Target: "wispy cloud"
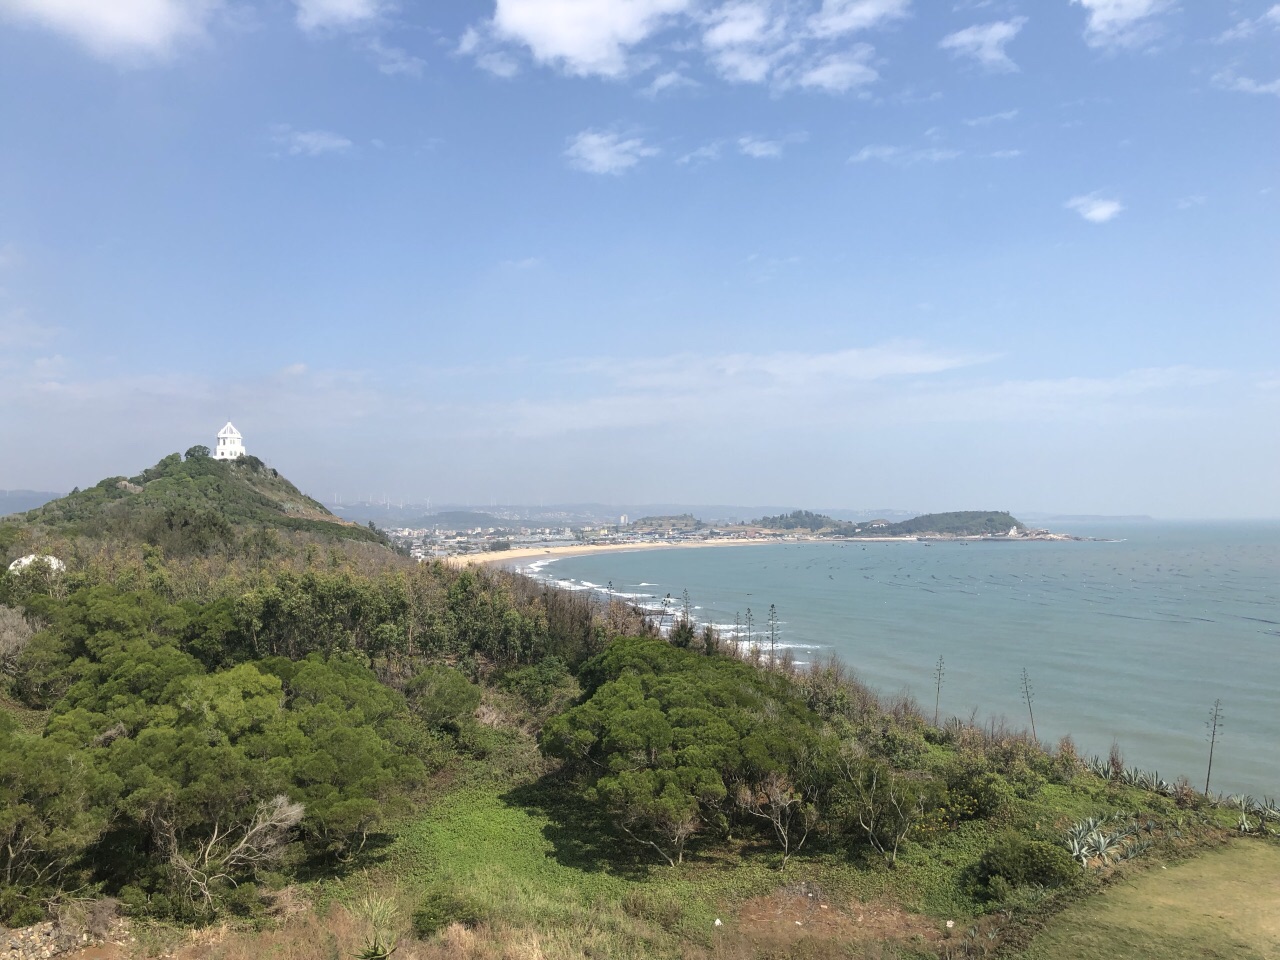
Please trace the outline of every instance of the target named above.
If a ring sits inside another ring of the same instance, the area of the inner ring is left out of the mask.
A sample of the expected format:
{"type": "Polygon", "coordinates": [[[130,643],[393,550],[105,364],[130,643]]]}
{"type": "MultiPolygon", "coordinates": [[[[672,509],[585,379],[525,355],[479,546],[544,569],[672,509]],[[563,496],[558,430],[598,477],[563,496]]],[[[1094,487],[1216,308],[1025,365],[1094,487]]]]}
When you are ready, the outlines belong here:
{"type": "Polygon", "coordinates": [[[1203,195],[1191,195],[1177,199],[1176,205],[1179,210],[1187,210],[1202,206],[1207,202],[1207,197],[1203,195]]]}
{"type": "Polygon", "coordinates": [[[296,8],[296,19],[299,27],[306,31],[347,30],[365,28],[378,19],[383,11],[383,0],[294,0],[296,8]]]}
{"type": "Polygon", "coordinates": [[[1216,43],[1228,43],[1244,40],[1254,36],[1265,28],[1280,29],[1280,4],[1276,4],[1256,18],[1243,18],[1214,39],[1216,43]]]}
{"type": "Polygon", "coordinates": [[[420,76],[426,64],[424,60],[401,48],[389,45],[375,37],[367,41],[366,48],[373,57],[379,71],[387,76],[420,76]]]}
{"type": "Polygon", "coordinates": [[[667,92],[687,88],[691,88],[699,86],[697,82],[677,70],[670,70],[659,74],[640,92],[651,98],[655,98],[667,92]]]}
{"type": "Polygon", "coordinates": [[[1144,46],[1159,34],[1155,18],[1172,7],[1172,0],[1071,0],[1086,10],[1085,40],[1091,46],[1101,48],[1116,48],[1144,46]]]}
{"type": "Polygon", "coordinates": [[[781,157],[783,152],[783,142],[779,140],[768,140],[750,136],[745,136],[738,139],[737,143],[739,151],[744,155],[757,159],[772,159],[781,157]]]}
{"type": "Polygon", "coordinates": [[[679,157],[677,163],[684,165],[697,165],[714,161],[720,158],[724,144],[720,141],[713,141],[697,148],[679,157]]]}
{"type": "Polygon", "coordinates": [[[859,44],[844,52],[830,54],[800,67],[794,74],[794,85],[804,88],[817,89],[832,93],[843,93],[875,83],[881,76],[871,64],[875,49],[866,44],[859,44]]]}
{"type": "Polygon", "coordinates": [[[351,149],[353,145],[352,141],[342,135],[323,130],[297,130],[288,125],[279,125],[273,128],[272,139],[287,155],[313,157],[335,153],[343,153],[351,149]]]}
{"type": "Polygon", "coordinates": [[[19,22],[34,24],[68,36],[99,57],[136,66],[170,58],[182,44],[199,38],[204,34],[211,19],[222,7],[221,0],[0,0],[0,14],[19,22]]]}
{"type": "Polygon", "coordinates": [[[911,148],[887,145],[868,145],[849,158],[851,163],[863,163],[876,161],[908,165],[920,163],[936,163],[956,159],[962,155],[961,151],[941,148],[911,148]]]}
{"type": "Polygon", "coordinates": [[[472,57],[480,68],[503,79],[509,79],[519,74],[520,66],[516,59],[503,50],[488,28],[469,27],[463,34],[459,41],[456,52],[460,55],[472,57]]]}
{"type": "Polygon", "coordinates": [[[1238,75],[1232,71],[1228,70],[1220,72],[1213,77],[1213,83],[1222,89],[1256,95],[1269,95],[1280,96],[1280,79],[1265,82],[1238,75]]]}
{"type": "Polygon", "coordinates": [[[854,32],[871,29],[908,16],[911,4],[909,0],[823,0],[822,9],[808,20],[809,26],[814,35],[826,38],[840,37],[854,32]]]}
{"type": "Polygon", "coordinates": [[[1099,224],[1107,223],[1119,215],[1124,209],[1123,205],[1118,199],[1105,198],[1096,193],[1073,197],[1064,204],[1065,208],[1075,212],[1088,222],[1099,224]]]}
{"type": "Polygon", "coordinates": [[[1016,72],[1018,67],[1008,55],[1005,48],[1018,34],[1027,22],[1027,17],[1017,17],[1013,19],[972,26],[951,34],[940,41],[939,47],[956,55],[974,59],[987,70],[998,72],[1016,72]]]}
{"type": "Polygon", "coordinates": [[[977,368],[998,359],[994,356],[953,353],[916,344],[891,343],[875,347],[818,353],[790,352],[701,356],[682,354],[627,361],[610,358],[563,361],[561,382],[589,385],[583,394],[496,400],[482,410],[472,410],[466,430],[529,438],[678,424],[685,430],[696,424],[731,431],[802,423],[812,428],[850,429],[869,424],[886,425],[1068,421],[1085,422],[1174,418],[1185,414],[1185,398],[1229,381],[1224,372],[1184,366],[1133,369],[1108,376],[1007,379],[979,378],[977,368]]]}
{"type": "Polygon", "coordinates": [[[642,138],[624,136],[616,132],[587,129],[571,137],[565,151],[565,156],[574,168],[593,174],[619,175],[636,166],[642,159],[657,155],[660,150],[647,144],[642,138]]]}
{"type": "Polygon", "coordinates": [[[987,126],[995,123],[1012,121],[1020,114],[1017,108],[978,117],[966,119],[963,121],[965,125],[972,127],[978,127],[987,126]]]}

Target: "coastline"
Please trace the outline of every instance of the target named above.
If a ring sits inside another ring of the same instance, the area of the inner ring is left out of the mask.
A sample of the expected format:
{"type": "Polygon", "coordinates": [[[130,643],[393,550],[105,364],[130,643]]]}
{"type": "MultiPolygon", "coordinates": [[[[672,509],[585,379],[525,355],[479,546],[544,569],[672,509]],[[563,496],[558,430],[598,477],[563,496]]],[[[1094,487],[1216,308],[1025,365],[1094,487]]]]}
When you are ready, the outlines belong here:
{"type": "MultiPolygon", "coordinates": [[[[557,559],[598,554],[669,549],[693,549],[770,544],[835,543],[895,543],[978,542],[994,538],[977,537],[861,536],[852,538],[806,537],[797,536],[784,538],[764,537],[748,537],[693,540],[664,540],[607,544],[589,544],[548,547],[525,547],[494,553],[481,553],[454,555],[441,558],[445,563],[460,567],[496,566],[518,561],[553,558],[557,559]]],[[[1014,542],[1057,540],[1069,541],[1084,539],[1054,534],[1047,537],[1031,537],[1015,538],[1014,542]]]]}
{"type": "Polygon", "coordinates": [[[558,559],[598,554],[673,549],[704,548],[722,546],[740,546],[771,543],[808,542],[804,541],[783,541],[752,538],[724,539],[692,541],[657,541],[644,543],[590,544],[549,547],[527,547],[498,552],[457,555],[443,558],[445,562],[460,567],[485,566],[502,566],[520,561],[554,558],[558,559]]]}

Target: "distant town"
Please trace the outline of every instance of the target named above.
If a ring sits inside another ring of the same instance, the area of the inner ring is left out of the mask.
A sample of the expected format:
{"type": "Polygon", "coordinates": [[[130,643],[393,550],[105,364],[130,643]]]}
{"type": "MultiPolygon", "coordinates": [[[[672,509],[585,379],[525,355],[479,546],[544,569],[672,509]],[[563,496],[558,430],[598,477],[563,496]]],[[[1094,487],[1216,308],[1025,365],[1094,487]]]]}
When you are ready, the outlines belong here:
{"type": "Polygon", "coordinates": [[[470,513],[423,518],[421,525],[390,528],[383,531],[400,548],[419,560],[542,548],[671,545],[718,541],[774,541],[781,542],[860,539],[969,540],[1073,540],[1081,538],[1026,526],[1007,513],[976,511],[947,514],[931,514],[902,521],[875,518],[860,522],[835,520],[825,515],[796,511],[789,514],[736,523],[706,523],[691,514],[643,517],[632,521],[625,513],[611,523],[596,522],[558,525],[524,525],[507,522],[483,522],[483,514],[470,513]]]}

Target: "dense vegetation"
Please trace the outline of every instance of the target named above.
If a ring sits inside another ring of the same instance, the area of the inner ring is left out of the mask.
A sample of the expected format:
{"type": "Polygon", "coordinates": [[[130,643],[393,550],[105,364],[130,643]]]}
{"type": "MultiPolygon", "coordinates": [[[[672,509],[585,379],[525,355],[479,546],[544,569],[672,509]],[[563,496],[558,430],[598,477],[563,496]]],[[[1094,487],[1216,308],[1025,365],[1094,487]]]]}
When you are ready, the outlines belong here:
{"type": "Polygon", "coordinates": [[[932,534],[962,536],[982,536],[1007,534],[1011,529],[1023,530],[1024,525],[1010,514],[1006,512],[978,511],[961,511],[948,513],[928,514],[890,525],[881,532],[892,535],[917,535],[932,534]]]}
{"type": "Polygon", "coordinates": [[[922,515],[909,520],[870,527],[871,521],[857,523],[837,520],[822,514],[799,510],[788,514],[761,518],[753,525],[772,530],[797,530],[841,536],[911,536],[928,535],[951,536],[987,536],[1007,534],[1011,529],[1024,530],[1024,525],[1007,512],[965,511],[922,515]]]}
{"type": "Polygon", "coordinates": [[[848,522],[835,520],[828,516],[805,510],[798,510],[784,515],[764,517],[756,521],[754,525],[773,530],[802,530],[814,533],[824,530],[836,530],[852,532],[854,525],[848,522]]]}
{"type": "Polygon", "coordinates": [[[90,536],[141,539],[192,552],[206,552],[249,530],[264,529],[303,531],[347,539],[386,542],[376,531],[340,520],[254,456],[231,461],[214,460],[205,446],[188,449],[185,459],[175,452],[133,478],[112,477],[92,487],[52,501],[15,519],[47,529],[90,536]]]}
{"type": "MultiPolygon", "coordinates": [[[[1175,851],[1220,833],[1225,818],[1192,789],[1125,768],[1120,757],[1083,764],[1068,740],[1051,751],[1000,723],[928,722],[909,699],[881,700],[836,662],[798,668],[733,646],[681,617],[664,637],[634,609],[493,571],[413,563],[377,543],[348,541],[241,520],[197,549],[189,536],[158,536],[135,516],[85,509],[78,494],[20,522],[0,525],[0,562],[28,552],[53,553],[69,563],[63,575],[38,566],[0,577],[0,922],[25,923],[70,900],[111,895],[134,917],[185,923],[240,916],[258,923],[287,889],[383,891],[401,906],[399,932],[442,943],[449,929],[484,928],[498,945],[489,953],[452,944],[441,956],[502,956],[501,942],[535,938],[554,956],[682,957],[710,947],[710,921],[749,897],[815,888],[855,898],[891,900],[923,917],[972,919],[991,939],[1015,943],[1019,923],[1127,859],[1175,851]]],[[[199,453],[136,484],[156,496],[214,478],[204,507],[225,518],[249,509],[237,474],[208,473],[199,453]]],[[[844,956],[763,945],[735,928],[728,956],[844,956]]],[[[1244,813],[1251,834],[1267,834],[1270,812],[1244,813]]],[[[974,943],[945,946],[951,956],[979,956],[974,943]]],[[[915,955],[940,955],[944,942],[920,941],[915,955]]]]}

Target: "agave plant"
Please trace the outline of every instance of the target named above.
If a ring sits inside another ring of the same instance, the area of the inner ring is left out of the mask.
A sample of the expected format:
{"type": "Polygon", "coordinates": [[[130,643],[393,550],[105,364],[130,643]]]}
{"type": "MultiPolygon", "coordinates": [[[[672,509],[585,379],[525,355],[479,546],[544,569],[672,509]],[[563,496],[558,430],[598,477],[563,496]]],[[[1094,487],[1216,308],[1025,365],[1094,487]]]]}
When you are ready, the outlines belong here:
{"type": "Polygon", "coordinates": [[[1264,825],[1269,821],[1280,821],[1280,806],[1275,798],[1264,796],[1258,810],[1258,815],[1264,825]]]}
{"type": "Polygon", "coordinates": [[[1087,839],[1083,838],[1069,837],[1067,839],[1067,847],[1072,857],[1080,863],[1082,867],[1087,868],[1088,862],[1092,854],[1092,848],[1087,839]]]}
{"type": "Polygon", "coordinates": [[[1119,835],[1109,834],[1102,831],[1097,831],[1088,838],[1093,853],[1104,865],[1108,864],[1122,853],[1124,848],[1123,840],[1119,835]]]}

